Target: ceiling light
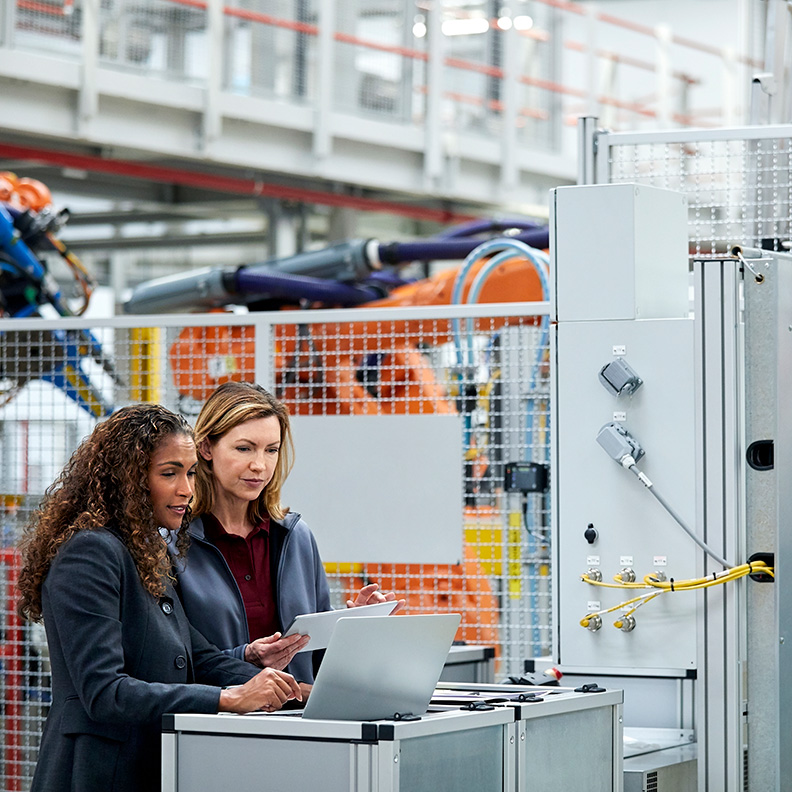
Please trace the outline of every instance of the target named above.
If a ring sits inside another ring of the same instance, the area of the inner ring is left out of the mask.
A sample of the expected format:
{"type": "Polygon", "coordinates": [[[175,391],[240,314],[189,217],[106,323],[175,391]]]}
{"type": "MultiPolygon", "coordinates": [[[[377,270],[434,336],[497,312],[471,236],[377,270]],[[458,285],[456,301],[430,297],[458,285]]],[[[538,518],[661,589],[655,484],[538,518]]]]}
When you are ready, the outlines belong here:
{"type": "Polygon", "coordinates": [[[447,36],[479,34],[486,33],[489,28],[489,20],[479,17],[474,18],[452,19],[445,20],[442,24],[442,33],[447,36]]]}
{"type": "Polygon", "coordinates": [[[525,15],[521,15],[515,17],[513,21],[514,26],[516,30],[529,30],[533,27],[534,23],[532,17],[525,15]]]}

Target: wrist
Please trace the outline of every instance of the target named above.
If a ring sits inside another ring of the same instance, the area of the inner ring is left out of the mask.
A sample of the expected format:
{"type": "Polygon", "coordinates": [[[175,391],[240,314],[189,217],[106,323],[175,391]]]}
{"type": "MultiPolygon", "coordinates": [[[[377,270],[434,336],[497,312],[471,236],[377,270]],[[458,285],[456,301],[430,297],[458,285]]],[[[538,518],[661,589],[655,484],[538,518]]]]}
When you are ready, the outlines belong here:
{"type": "Polygon", "coordinates": [[[238,699],[238,693],[237,693],[239,686],[232,686],[234,687],[222,688],[220,691],[218,706],[218,712],[232,712],[236,711],[235,706],[238,699]]]}

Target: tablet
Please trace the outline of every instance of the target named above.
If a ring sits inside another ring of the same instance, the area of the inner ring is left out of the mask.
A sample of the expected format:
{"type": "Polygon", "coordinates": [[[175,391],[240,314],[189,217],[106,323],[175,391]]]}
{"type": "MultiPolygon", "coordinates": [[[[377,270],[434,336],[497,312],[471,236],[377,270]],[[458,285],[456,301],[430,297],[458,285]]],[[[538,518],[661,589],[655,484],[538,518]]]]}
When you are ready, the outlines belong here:
{"type": "Polygon", "coordinates": [[[300,651],[309,651],[326,648],[336,623],[342,617],[355,617],[382,616],[390,614],[398,604],[397,600],[362,606],[309,614],[298,615],[283,633],[284,637],[298,633],[310,636],[310,642],[300,651]]]}

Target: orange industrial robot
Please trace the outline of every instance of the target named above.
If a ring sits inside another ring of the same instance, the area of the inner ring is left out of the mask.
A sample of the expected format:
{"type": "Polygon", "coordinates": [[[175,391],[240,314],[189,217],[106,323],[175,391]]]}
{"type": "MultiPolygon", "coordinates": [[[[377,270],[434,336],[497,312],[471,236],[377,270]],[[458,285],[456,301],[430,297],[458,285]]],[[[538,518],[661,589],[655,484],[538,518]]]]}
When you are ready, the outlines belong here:
{"type": "MultiPolygon", "coordinates": [[[[429,334],[424,320],[382,319],[371,321],[356,317],[353,321],[304,324],[296,333],[294,323],[274,326],[276,394],[286,402],[293,414],[362,414],[457,413],[456,382],[440,382],[426,356],[427,336],[436,347],[452,340],[452,320],[432,320],[429,334]]],[[[328,571],[341,574],[342,585],[352,593],[369,577],[374,578],[385,588],[405,593],[410,612],[456,611],[464,615],[457,639],[473,644],[498,646],[499,606],[487,573],[492,567],[480,558],[476,545],[467,542],[462,564],[424,566],[382,563],[368,570],[360,565],[328,565],[328,571]]],[[[254,381],[255,332],[253,325],[228,327],[189,327],[182,331],[168,353],[176,387],[180,393],[201,401],[226,380],[254,381]]],[[[517,253],[496,266],[484,282],[477,300],[484,303],[538,301],[544,298],[539,274],[517,253]]],[[[431,278],[400,286],[381,299],[366,303],[364,308],[380,308],[450,304],[458,269],[447,269],[431,278]]],[[[493,525],[492,506],[466,506],[466,526],[493,525]]],[[[538,323],[538,319],[491,318],[475,321],[474,331],[491,332],[511,322],[538,323]]],[[[486,262],[485,258],[471,266],[462,285],[462,301],[466,300],[472,283],[486,262]]],[[[472,469],[487,467],[476,448],[466,449],[472,469]]],[[[322,304],[307,307],[335,307],[322,304]]]]}

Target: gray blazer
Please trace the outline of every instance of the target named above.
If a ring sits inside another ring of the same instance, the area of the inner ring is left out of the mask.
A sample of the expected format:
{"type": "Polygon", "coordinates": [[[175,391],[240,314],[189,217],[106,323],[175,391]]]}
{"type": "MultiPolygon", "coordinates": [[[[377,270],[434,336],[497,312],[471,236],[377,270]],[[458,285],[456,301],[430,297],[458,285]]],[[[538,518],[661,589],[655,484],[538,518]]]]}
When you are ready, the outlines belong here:
{"type": "MultiPolygon", "coordinates": [[[[192,541],[185,559],[176,559],[173,539],[167,547],[174,557],[174,567],[178,581],[178,593],[190,621],[207,639],[224,651],[242,660],[249,637],[249,632],[243,599],[232,573],[218,548],[206,539],[202,520],[196,517],[190,524],[188,532],[192,541]]],[[[270,559],[280,630],[285,629],[296,615],[331,610],[329,587],[314,536],[298,513],[289,512],[281,523],[270,520],[270,559]]],[[[298,653],[286,669],[300,682],[312,683],[323,651],[298,653]]]]}
{"type": "Polygon", "coordinates": [[[110,529],[80,530],[59,549],[43,585],[42,600],[52,673],[52,705],[45,726],[31,792],[140,792],[160,789],[160,727],[162,715],[169,712],[216,713],[222,686],[242,683],[256,675],[255,667],[221,653],[191,627],[172,588],[168,584],[165,596],[157,600],[143,588],[132,558],[123,542],[110,529]]]}

